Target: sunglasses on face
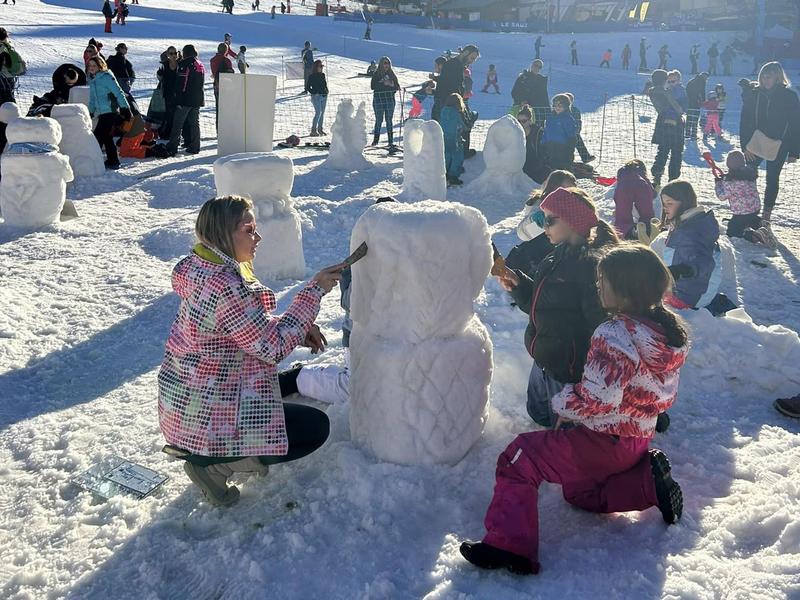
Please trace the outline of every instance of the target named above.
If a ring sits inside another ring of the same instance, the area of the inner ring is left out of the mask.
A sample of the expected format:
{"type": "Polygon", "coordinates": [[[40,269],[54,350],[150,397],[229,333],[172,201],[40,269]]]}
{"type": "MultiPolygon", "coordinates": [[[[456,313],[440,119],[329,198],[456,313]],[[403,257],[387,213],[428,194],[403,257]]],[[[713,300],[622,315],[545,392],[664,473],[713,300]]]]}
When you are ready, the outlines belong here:
{"type": "Polygon", "coordinates": [[[543,218],[543,222],[542,227],[546,228],[554,226],[559,220],[559,217],[552,215],[545,215],[543,218]]]}

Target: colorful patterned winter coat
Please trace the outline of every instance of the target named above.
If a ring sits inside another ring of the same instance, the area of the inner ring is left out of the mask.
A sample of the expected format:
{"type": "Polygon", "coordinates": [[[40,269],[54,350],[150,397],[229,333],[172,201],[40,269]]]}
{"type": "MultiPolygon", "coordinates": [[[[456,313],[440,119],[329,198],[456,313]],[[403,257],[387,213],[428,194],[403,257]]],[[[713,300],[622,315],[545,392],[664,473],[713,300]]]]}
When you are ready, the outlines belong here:
{"type": "Polygon", "coordinates": [[[200,246],[197,252],[181,260],[172,271],[172,287],[182,300],[167,341],[164,360],[158,375],[160,428],[170,444],[204,456],[250,456],[287,454],[288,447],[282,403],[278,389],[277,366],[297,346],[303,342],[318,313],[323,290],[313,281],[297,294],[282,316],[272,316],[277,304],[274,293],[256,280],[245,281],[243,267],[221,253],[200,246]]]}
{"type": "Polygon", "coordinates": [[[593,335],[581,381],[576,384],[569,384],[551,400],[556,413],[595,431],[626,437],[653,438],[658,414],[667,410],[674,402],[678,389],[680,368],[684,364],[688,350],[687,346],[677,348],[668,345],[659,325],[651,322],[619,315],[599,325],[593,335]]]}
{"type": "Polygon", "coordinates": [[[747,215],[760,212],[760,198],[756,182],[757,172],[748,166],[728,174],[724,179],[717,179],[715,183],[716,196],[721,200],[729,202],[731,210],[734,215],[747,215]]]}

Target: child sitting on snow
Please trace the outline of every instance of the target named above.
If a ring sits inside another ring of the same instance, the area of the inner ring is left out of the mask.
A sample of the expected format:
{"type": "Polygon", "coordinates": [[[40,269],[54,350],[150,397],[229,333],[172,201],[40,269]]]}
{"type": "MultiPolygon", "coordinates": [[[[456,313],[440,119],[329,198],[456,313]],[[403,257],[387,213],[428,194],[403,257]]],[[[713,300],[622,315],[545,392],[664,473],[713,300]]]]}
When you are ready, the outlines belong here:
{"type": "Polygon", "coordinates": [[[569,169],[572,165],[578,131],[576,123],[571,113],[571,103],[568,96],[564,94],[558,94],[552,100],[553,110],[546,120],[541,141],[547,154],[548,164],[551,169],[569,169]]]}
{"type": "Polygon", "coordinates": [[[639,239],[637,228],[638,224],[634,223],[633,211],[634,206],[639,216],[638,223],[641,223],[647,236],[651,234],[651,223],[654,216],[653,200],[655,195],[654,188],[647,175],[647,167],[640,159],[634,159],[626,163],[617,173],[617,181],[614,193],[615,210],[614,215],[614,223],[618,234],[622,237],[629,239],[639,239]]]}
{"type": "Polygon", "coordinates": [[[481,91],[484,93],[488,93],[488,90],[490,86],[494,87],[496,95],[500,93],[498,82],[498,75],[494,64],[490,64],[489,69],[487,73],[485,85],[481,91]]]}
{"type": "Polygon", "coordinates": [[[412,95],[412,107],[409,112],[409,118],[418,118],[423,114],[425,98],[433,94],[436,87],[436,82],[429,80],[422,84],[421,88],[412,95]]]}
{"type": "Polygon", "coordinates": [[[460,185],[464,183],[459,177],[463,171],[464,150],[463,139],[463,134],[466,129],[465,119],[467,118],[467,109],[461,96],[453,92],[447,99],[446,104],[441,111],[439,122],[443,130],[447,185],[460,185]]]}
{"type": "Polygon", "coordinates": [[[603,307],[614,315],[594,330],[582,379],[578,384],[569,384],[553,398],[553,407],[562,422],[574,422],[576,426],[568,429],[525,433],[518,436],[497,459],[495,492],[485,518],[487,532],[482,542],[462,542],[460,552],[469,562],[483,569],[505,568],[516,574],[534,574],[540,571],[538,552],[538,488],[543,481],[560,484],[566,501],[583,510],[600,513],[641,511],[657,505],[666,524],[676,523],[682,515],[683,503],[681,488],[671,477],[671,465],[662,451],[648,448],[659,415],[673,404],[678,390],[679,372],[686,359],[688,334],[680,319],[662,305],[662,298],[671,286],[670,274],[653,251],[641,245],[626,244],[610,249],[598,263],[598,286],[603,307]]]}
{"type": "Polygon", "coordinates": [[[726,164],[729,170],[722,178],[716,177],[715,182],[715,190],[718,198],[729,203],[733,215],[728,224],[726,234],[730,237],[741,237],[753,243],[772,245],[770,232],[763,226],[759,215],[760,207],[760,198],[756,183],[757,177],[757,169],[747,165],[744,154],[738,150],[734,150],[727,155],[726,164]]]}
{"type": "Polygon", "coordinates": [[[682,180],[673,180],[661,189],[661,198],[664,214],[664,222],[668,232],[663,250],[662,258],[672,274],[675,281],[671,293],[666,300],[670,306],[680,309],[706,307],[715,299],[721,280],[720,251],[717,241],[719,236],[719,226],[712,210],[707,211],[697,205],[697,195],[690,183],[682,180]]]}

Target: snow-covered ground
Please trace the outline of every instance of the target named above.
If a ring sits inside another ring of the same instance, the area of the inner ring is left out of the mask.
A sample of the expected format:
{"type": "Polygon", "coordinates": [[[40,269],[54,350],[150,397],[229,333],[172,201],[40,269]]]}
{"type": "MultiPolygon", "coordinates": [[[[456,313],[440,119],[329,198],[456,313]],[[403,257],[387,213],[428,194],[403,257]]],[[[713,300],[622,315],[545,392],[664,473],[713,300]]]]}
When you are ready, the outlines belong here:
{"type": "MultiPolygon", "coordinates": [[[[495,363],[489,417],[483,438],[456,466],[408,467],[379,462],[350,441],[348,406],[327,408],[333,427],[329,444],[306,460],[274,468],[268,477],[243,480],[241,502],[230,510],[209,508],[175,462],[162,455],[156,410],[156,372],[177,303],[168,281],[172,265],[189,250],[197,208],[214,193],[215,141],[206,138],[201,154],[162,161],[124,161],[120,171],[70,184],[68,192],[81,216],[52,230],[24,234],[0,229],[0,598],[512,598],[527,597],[696,598],[800,598],[800,424],[773,411],[771,399],[800,392],[800,221],[796,214],[800,168],[787,166],[774,221],[782,245],[774,252],[735,239],[736,287],[752,323],[744,317],[712,318],[704,311],[685,315],[693,328],[693,345],[669,431],[654,441],[670,455],[687,502],[682,523],[666,529],[657,510],[602,516],[578,512],[562,501],[558,487],[542,486],[541,575],[526,579],[474,570],[457,553],[460,539],[480,537],[497,455],[516,433],[533,428],[523,408],[530,360],[521,343],[525,320],[493,280],[487,281],[475,309],[492,336],[495,363]],[[157,495],[141,501],[120,497],[101,503],[68,483],[71,476],[114,453],[171,476],[157,495]]],[[[489,62],[498,65],[502,96],[476,94],[471,106],[481,112],[483,130],[508,107],[513,76],[532,58],[532,36],[375,26],[373,43],[362,41],[363,26],[299,14],[275,19],[238,7],[233,17],[220,14],[217,4],[173,0],[133,5],[127,26],[103,37],[99,4],[82,0],[23,1],[2,7],[3,20],[29,64],[31,77],[46,77],[60,62],[79,60],[88,37],[100,35],[109,47],[124,39],[140,75],[154,73],[158,54],[169,44],[197,43],[205,63],[226,30],[245,46],[254,72],[280,73],[281,56],[296,57],[305,38],[328,54],[331,92],[360,99],[369,81],[352,77],[373,57],[392,55],[404,86],[422,81],[439,51],[475,41],[484,54],[473,71],[479,89],[489,62]]],[[[323,169],[324,151],[280,150],[295,159],[294,199],[301,218],[308,275],[348,254],[350,230],[376,197],[400,192],[403,159],[370,153],[374,167],[357,173],[323,169]]],[[[648,156],[644,121],[610,118],[625,96],[640,92],[644,80],[633,72],[568,66],[568,36],[549,36],[543,53],[551,76],[550,91],[573,90],[590,123],[601,123],[604,95],[610,97],[601,170],[610,175],[631,152],[628,141],[637,129],[639,152],[648,156]]],[[[447,197],[479,208],[488,220],[493,238],[503,253],[512,247],[524,198],[502,195],[468,197],[465,190],[450,190],[447,197]]],[[[318,321],[332,345],[322,359],[342,362],[338,294],[326,296],[318,321]]],[[[637,46],[638,34],[577,36],[582,61],[596,65],[605,47],[637,46]]],[[[688,148],[685,176],[699,187],[704,203],[729,214],[713,197],[711,176],[699,158],[704,144],[688,148]]],[[[654,48],[670,42],[678,67],[688,71],[688,47],[701,33],[649,33],[654,48]]],[[[303,132],[310,126],[310,104],[295,103],[278,127],[303,132]]],[[[719,78],[730,91],[730,125],[740,105],[734,82],[751,68],[747,57],[739,59],[737,77],[719,78]]],[[[302,282],[272,282],[283,307],[302,282]]],[[[481,155],[466,162],[466,184],[481,172],[481,155]]],[[[602,212],[610,215],[611,201],[592,185],[602,212]]],[[[716,159],[730,146],[710,144],[716,159]]],[[[285,362],[309,359],[302,349],[285,362]]]]}

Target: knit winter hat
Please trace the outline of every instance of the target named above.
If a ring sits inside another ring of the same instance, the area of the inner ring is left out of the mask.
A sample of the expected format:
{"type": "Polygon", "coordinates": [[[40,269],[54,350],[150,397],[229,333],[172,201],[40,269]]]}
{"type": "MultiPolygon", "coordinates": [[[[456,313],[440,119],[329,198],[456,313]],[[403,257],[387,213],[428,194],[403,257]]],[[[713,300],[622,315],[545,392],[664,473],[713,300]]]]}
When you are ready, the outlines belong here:
{"type": "Polygon", "coordinates": [[[598,218],[594,208],[586,204],[584,200],[572,192],[564,188],[558,188],[547,196],[541,203],[540,208],[551,213],[564,220],[575,232],[584,237],[588,237],[591,228],[598,224],[598,218]]]}
{"type": "Polygon", "coordinates": [[[726,158],[726,164],[729,170],[733,170],[742,168],[746,166],[746,161],[743,152],[738,150],[734,150],[729,152],[726,158]]]}

